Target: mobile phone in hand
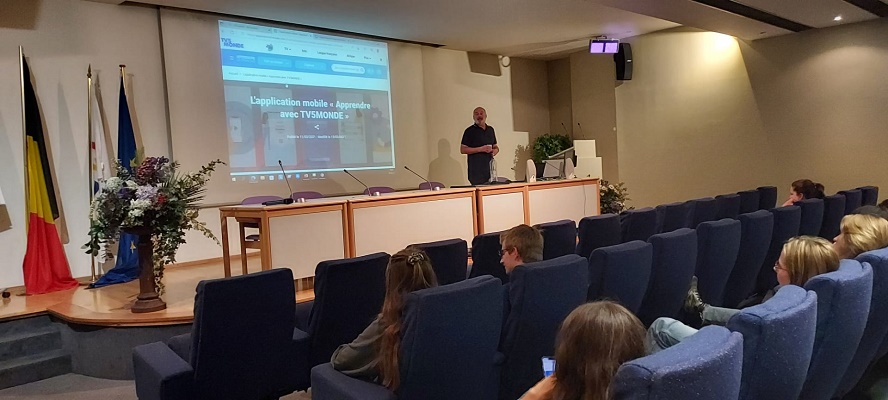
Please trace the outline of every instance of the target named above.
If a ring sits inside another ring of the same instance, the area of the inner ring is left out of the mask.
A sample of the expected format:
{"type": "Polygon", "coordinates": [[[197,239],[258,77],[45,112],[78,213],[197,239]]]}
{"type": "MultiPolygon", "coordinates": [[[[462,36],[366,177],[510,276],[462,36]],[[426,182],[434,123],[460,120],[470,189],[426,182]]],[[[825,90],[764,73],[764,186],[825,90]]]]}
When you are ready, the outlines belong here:
{"type": "Polygon", "coordinates": [[[554,357],[542,357],[542,364],[544,375],[544,377],[550,377],[554,372],[556,363],[554,357]]]}

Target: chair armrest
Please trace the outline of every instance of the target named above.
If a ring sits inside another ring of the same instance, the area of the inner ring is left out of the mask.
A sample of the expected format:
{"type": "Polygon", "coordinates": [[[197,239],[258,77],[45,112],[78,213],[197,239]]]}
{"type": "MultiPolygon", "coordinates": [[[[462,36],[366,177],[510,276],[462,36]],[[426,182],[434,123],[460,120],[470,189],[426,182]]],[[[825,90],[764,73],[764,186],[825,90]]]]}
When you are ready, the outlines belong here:
{"type": "Polygon", "coordinates": [[[141,400],[185,400],[192,397],[193,370],[191,366],[164,343],[160,342],[137,346],[133,350],[133,363],[137,397],[141,400]]]}
{"type": "Polygon", "coordinates": [[[312,400],[397,400],[395,394],[381,385],[349,377],[333,369],[331,363],[325,363],[312,368],[311,372],[312,392],[312,400]]]}
{"type": "Polygon", "coordinates": [[[190,360],[190,356],[192,343],[191,334],[189,333],[175,336],[166,341],[168,347],[174,351],[178,356],[187,362],[191,361],[190,360]]]}

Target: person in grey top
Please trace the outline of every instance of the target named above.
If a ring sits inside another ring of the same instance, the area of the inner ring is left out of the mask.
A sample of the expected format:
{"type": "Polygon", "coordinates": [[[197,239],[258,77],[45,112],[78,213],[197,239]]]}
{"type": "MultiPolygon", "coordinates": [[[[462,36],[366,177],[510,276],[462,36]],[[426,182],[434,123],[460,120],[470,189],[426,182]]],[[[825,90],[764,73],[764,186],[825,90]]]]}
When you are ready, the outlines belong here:
{"type": "Polygon", "coordinates": [[[437,286],[437,280],[428,255],[419,248],[409,246],[392,256],[386,270],[386,290],[382,309],[378,317],[351,343],[339,346],[331,358],[333,368],[348,376],[380,383],[391,390],[396,390],[400,382],[398,361],[401,331],[401,316],[404,306],[404,295],[414,291],[437,286]]]}

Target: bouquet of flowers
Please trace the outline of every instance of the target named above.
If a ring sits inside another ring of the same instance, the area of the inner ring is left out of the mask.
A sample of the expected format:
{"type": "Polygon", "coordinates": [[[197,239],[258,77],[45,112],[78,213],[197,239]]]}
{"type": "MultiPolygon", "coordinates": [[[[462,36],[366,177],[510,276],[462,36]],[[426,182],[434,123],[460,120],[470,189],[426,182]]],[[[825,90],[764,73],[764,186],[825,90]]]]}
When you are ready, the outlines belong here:
{"type": "Polygon", "coordinates": [[[618,214],[623,211],[635,209],[632,207],[626,207],[626,202],[631,200],[628,196],[628,190],[622,181],[616,184],[610,184],[607,180],[602,180],[600,186],[600,209],[602,214],[609,213],[618,214]]]}
{"type": "Polygon", "coordinates": [[[218,164],[225,164],[220,160],[212,161],[195,173],[181,173],[177,171],[179,164],[164,157],[148,157],[138,163],[139,156],[132,164],[132,170],[116,164],[117,176],[108,179],[92,201],[90,209],[90,241],[84,246],[89,254],[98,256],[101,248],[106,260],[112,256],[110,250],[116,242],[122,230],[145,229],[152,233],[153,251],[153,270],[159,293],[163,291],[162,278],[165,265],[174,262],[179,245],[185,242],[185,230],[192,229],[200,231],[207,237],[219,242],[203,222],[198,221],[198,203],[205,197],[206,185],[218,164]]]}

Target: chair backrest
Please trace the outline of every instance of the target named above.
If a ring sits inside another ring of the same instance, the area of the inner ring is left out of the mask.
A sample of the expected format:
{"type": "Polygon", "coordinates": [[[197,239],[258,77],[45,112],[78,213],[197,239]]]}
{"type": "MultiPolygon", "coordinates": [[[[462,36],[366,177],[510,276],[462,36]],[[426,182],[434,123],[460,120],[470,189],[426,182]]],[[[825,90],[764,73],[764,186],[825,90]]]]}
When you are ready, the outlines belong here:
{"type": "Polygon", "coordinates": [[[300,191],[291,193],[291,198],[295,200],[301,198],[306,200],[311,199],[319,199],[325,197],[322,193],[315,191],[300,191]]]}
{"type": "Polygon", "coordinates": [[[260,204],[269,201],[281,200],[283,198],[279,196],[252,196],[246,198],[242,200],[241,205],[245,205],[260,204]]]}
{"type": "Polygon", "coordinates": [[[772,186],[763,186],[756,189],[759,193],[759,209],[768,210],[773,209],[776,205],[778,192],[776,187],[772,186]]]}
{"type": "Polygon", "coordinates": [[[856,188],[862,191],[862,200],[861,205],[877,205],[878,201],[879,188],[875,186],[863,186],[863,187],[856,188]]]}
{"type": "Polygon", "coordinates": [[[688,227],[694,230],[700,223],[704,222],[716,220],[718,209],[718,205],[715,199],[710,197],[689,200],[690,208],[688,227]]]}
{"type": "Polygon", "coordinates": [[[367,195],[371,195],[377,193],[383,194],[386,193],[391,193],[395,192],[395,189],[391,187],[383,186],[372,186],[364,190],[363,194],[367,195]]]}
{"type": "Polygon", "coordinates": [[[687,202],[678,202],[666,204],[656,206],[658,220],[657,225],[657,233],[664,233],[683,228],[687,228],[690,221],[690,211],[691,203],[687,202]]]}
{"type": "Polygon", "coordinates": [[[853,189],[849,190],[841,191],[837,192],[844,195],[846,199],[845,209],[844,214],[847,215],[852,213],[856,209],[863,205],[862,203],[863,199],[863,194],[861,190],[857,189],[853,189]]]}
{"type": "Polygon", "coordinates": [[[734,219],[727,218],[717,221],[702,222],[697,228],[697,246],[696,275],[698,279],[698,290],[701,297],[706,303],[715,306],[722,306],[725,289],[738,255],[741,239],[741,223],[734,219]]]}
{"type": "Polygon", "coordinates": [[[555,258],[570,254],[574,254],[577,246],[577,230],[576,223],[571,220],[560,220],[560,221],[544,223],[536,225],[536,228],[540,230],[544,240],[543,255],[543,259],[546,260],[555,258]]]}
{"type": "Polygon", "coordinates": [[[696,231],[688,228],[683,228],[676,231],[654,235],[648,240],[652,245],[652,266],[648,289],[638,314],[642,322],[648,327],[657,317],[676,317],[681,308],[695,271],[697,252],[697,238],[696,231]]]}
{"type": "Polygon", "coordinates": [[[648,399],[715,400],[737,399],[740,389],[743,352],[743,339],[739,333],[733,333],[721,326],[707,326],[678,344],[657,353],[624,363],[618,370],[613,382],[613,400],[648,399]]]}
{"type": "Polygon", "coordinates": [[[804,383],[811,358],[815,333],[817,312],[817,295],[794,285],[783,286],[769,301],[744,309],[730,319],[726,326],[730,331],[742,333],[744,342],[743,367],[739,400],[774,400],[797,399],[804,383]]]}
{"type": "Polygon", "coordinates": [[[492,232],[478,235],[473,238],[471,250],[472,260],[472,267],[469,276],[474,277],[485,275],[491,275],[500,279],[502,283],[508,283],[508,277],[503,266],[500,261],[501,259],[499,252],[501,248],[500,241],[500,234],[503,232],[492,232]]]}
{"type": "Polygon", "coordinates": [[[823,225],[824,209],[824,200],[815,198],[813,199],[805,199],[793,204],[801,208],[800,225],[798,235],[818,236],[823,225]]]}
{"type": "Polygon", "coordinates": [[[817,325],[811,362],[800,398],[815,400],[832,398],[858,347],[866,324],[870,306],[873,277],[872,268],[867,264],[863,265],[855,260],[842,260],[838,270],[811,278],[805,285],[805,289],[815,291],[818,297],[817,312],[817,325]]]}
{"type": "Polygon", "coordinates": [[[771,237],[771,241],[763,263],[760,267],[756,285],[755,291],[759,293],[763,293],[777,285],[776,274],[773,267],[778,259],[784,245],[787,240],[798,235],[798,231],[801,219],[801,209],[797,206],[789,206],[785,207],[774,208],[770,210],[774,217],[773,233],[771,237]]]}
{"type": "Polygon", "coordinates": [[[413,292],[405,296],[405,307],[402,315],[402,335],[399,361],[400,365],[401,384],[397,397],[404,400],[423,399],[433,400],[460,399],[495,399],[499,384],[498,370],[496,366],[503,314],[503,287],[500,281],[492,277],[486,276],[466,280],[452,284],[413,292]]]}
{"type": "Polygon", "coordinates": [[[625,243],[631,241],[638,240],[646,241],[651,235],[656,234],[657,224],[657,216],[656,211],[652,208],[647,207],[640,209],[630,210],[621,214],[621,241],[625,243]]]}
{"type": "Polygon", "coordinates": [[[759,210],[759,199],[760,195],[758,190],[744,190],[736,193],[740,196],[740,206],[739,213],[741,214],[750,213],[759,210]]]}
{"type": "Polygon", "coordinates": [[[870,307],[865,328],[856,352],[840,384],[837,395],[843,396],[849,392],[860,379],[872,361],[879,359],[885,354],[879,351],[888,334],[888,308],[888,247],[863,253],[854,259],[865,265],[871,265],[873,276],[873,281],[870,307]]]}
{"type": "Polygon", "coordinates": [[[739,194],[727,194],[723,195],[719,195],[715,197],[718,206],[718,210],[716,215],[716,219],[732,218],[733,219],[737,218],[740,212],[740,204],[741,200],[739,194]]]}
{"type": "Polygon", "coordinates": [[[274,269],[266,271],[234,277],[201,281],[197,284],[191,338],[190,364],[194,370],[194,392],[199,393],[201,398],[270,398],[279,389],[287,374],[285,366],[292,361],[292,339],[295,326],[295,288],[291,269],[274,269]]]}
{"type": "Polygon", "coordinates": [[[311,366],[330,361],[331,356],[338,346],[352,342],[374,319],[381,311],[385,293],[385,273],[390,257],[388,253],[375,253],[361,257],[337,260],[323,261],[318,264],[315,271],[314,289],[315,297],[309,318],[307,332],[311,338],[311,366]]]}
{"type": "Polygon", "coordinates": [[[845,212],[845,196],[841,194],[837,194],[835,195],[827,196],[823,199],[824,205],[823,219],[819,236],[831,241],[840,233],[840,224],[845,212]]]}
{"type": "Polygon", "coordinates": [[[542,357],[554,355],[555,338],[562,322],[571,311],[585,302],[588,283],[587,260],[575,254],[571,254],[549,260],[521,265],[513,270],[510,277],[509,292],[510,310],[505,323],[501,348],[506,358],[502,368],[500,391],[500,399],[516,400],[543,377],[540,361],[542,357]]]}
{"type": "Polygon", "coordinates": [[[414,245],[424,250],[428,255],[437,278],[439,286],[465,280],[468,268],[468,249],[467,242],[462,239],[451,239],[447,240],[424,243],[414,245]]]}
{"type": "Polygon", "coordinates": [[[589,272],[589,289],[587,295],[587,300],[592,301],[602,299],[609,299],[617,301],[635,314],[639,311],[648,288],[652,265],[653,249],[650,243],[639,241],[632,241],[627,243],[595,249],[590,256],[588,264],[589,272]]]}
{"type": "Polygon", "coordinates": [[[740,303],[754,292],[758,275],[770,246],[774,222],[774,216],[769,210],[759,210],[754,212],[740,215],[738,219],[741,224],[741,233],[740,246],[737,258],[725,289],[722,306],[736,308],[740,303]]]}
{"type": "Polygon", "coordinates": [[[621,243],[621,229],[619,216],[615,214],[602,214],[604,215],[585,217],[579,221],[578,234],[578,241],[576,253],[587,259],[594,250],[602,247],[615,245],[621,243]]]}
{"type": "Polygon", "coordinates": [[[429,182],[424,182],[420,183],[418,189],[421,190],[430,190],[430,188],[439,188],[443,189],[447,187],[443,184],[443,183],[435,181],[431,181],[429,182]]]}

